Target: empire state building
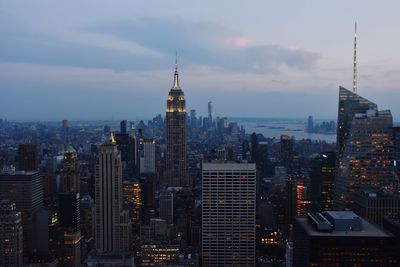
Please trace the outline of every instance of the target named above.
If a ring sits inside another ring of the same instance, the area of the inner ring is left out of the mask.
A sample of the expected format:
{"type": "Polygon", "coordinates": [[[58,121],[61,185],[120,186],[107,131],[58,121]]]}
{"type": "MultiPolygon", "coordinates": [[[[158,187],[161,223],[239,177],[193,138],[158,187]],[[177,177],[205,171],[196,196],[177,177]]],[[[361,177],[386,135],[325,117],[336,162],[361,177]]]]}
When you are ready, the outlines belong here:
{"type": "Polygon", "coordinates": [[[167,143],[166,160],[166,177],[164,185],[168,187],[184,187],[189,186],[189,180],[187,176],[187,159],[186,128],[186,117],[185,96],[179,84],[177,64],[176,66],[174,76],[174,82],[167,99],[166,120],[166,139],[167,143]]]}

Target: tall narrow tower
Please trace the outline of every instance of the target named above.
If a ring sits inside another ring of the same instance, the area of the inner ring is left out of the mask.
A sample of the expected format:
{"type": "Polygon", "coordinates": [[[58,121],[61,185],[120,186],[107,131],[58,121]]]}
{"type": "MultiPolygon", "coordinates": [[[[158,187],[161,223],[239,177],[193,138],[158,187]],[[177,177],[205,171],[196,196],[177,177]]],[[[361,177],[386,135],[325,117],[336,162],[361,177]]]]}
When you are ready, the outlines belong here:
{"type": "Polygon", "coordinates": [[[357,22],[355,22],[354,42],[354,50],[353,67],[353,92],[356,93],[357,91],[357,22]]]}
{"type": "Polygon", "coordinates": [[[178,65],[176,64],[174,76],[174,82],[167,99],[166,120],[166,139],[167,143],[166,160],[166,178],[164,185],[168,187],[180,187],[189,186],[189,180],[187,176],[186,126],[186,117],[185,96],[179,84],[178,75],[178,65]]]}
{"type": "Polygon", "coordinates": [[[95,171],[95,227],[96,249],[102,252],[116,252],[121,251],[120,214],[122,207],[122,170],[121,155],[117,148],[116,142],[112,134],[111,135],[110,139],[100,146],[95,171]]]}

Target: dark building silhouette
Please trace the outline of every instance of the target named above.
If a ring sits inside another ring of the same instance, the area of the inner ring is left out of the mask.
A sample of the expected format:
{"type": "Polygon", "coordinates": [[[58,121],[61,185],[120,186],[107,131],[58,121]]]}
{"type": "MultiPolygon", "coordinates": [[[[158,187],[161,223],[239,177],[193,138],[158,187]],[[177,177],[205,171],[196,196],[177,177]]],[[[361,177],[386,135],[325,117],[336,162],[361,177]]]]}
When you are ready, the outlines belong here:
{"type": "Polygon", "coordinates": [[[80,199],[78,193],[70,192],[72,193],[60,193],[58,196],[58,214],[59,226],[66,228],[73,228],[75,232],[80,230],[80,199]]]}
{"type": "Polygon", "coordinates": [[[21,212],[22,217],[24,248],[24,253],[29,253],[32,242],[32,232],[33,220],[35,213],[41,209],[43,205],[43,196],[42,177],[38,171],[12,171],[0,173],[0,199],[6,199],[10,200],[16,204],[17,210],[21,212]]]}
{"type": "Polygon", "coordinates": [[[312,167],[310,174],[311,186],[311,211],[328,211],[333,209],[334,186],[335,180],[336,166],[336,153],[332,151],[327,151],[321,153],[313,160],[312,167]]]}
{"type": "Polygon", "coordinates": [[[18,154],[19,170],[26,171],[34,171],[38,170],[38,156],[36,144],[20,144],[18,147],[18,154]]]}
{"type": "Polygon", "coordinates": [[[287,135],[281,135],[280,142],[280,158],[281,162],[286,168],[290,168],[293,164],[293,159],[294,151],[293,153],[294,138],[287,135]]]}
{"type": "Polygon", "coordinates": [[[21,214],[17,209],[16,204],[8,200],[1,200],[0,203],[0,266],[7,266],[23,267],[23,234],[21,214]]]}
{"type": "Polygon", "coordinates": [[[64,153],[62,170],[61,171],[61,188],[62,192],[76,192],[76,193],[80,192],[80,184],[79,169],[79,165],[78,156],[76,150],[71,146],[67,146],[64,153]]]}
{"type": "Polygon", "coordinates": [[[259,146],[257,134],[256,133],[252,133],[251,138],[251,160],[257,164],[258,166],[259,160],[259,151],[258,146],[259,146]]]}
{"type": "Polygon", "coordinates": [[[128,133],[127,128],[127,120],[122,120],[120,123],[120,133],[122,134],[126,134],[128,133]]]}
{"type": "Polygon", "coordinates": [[[167,101],[166,120],[166,140],[167,144],[166,157],[166,178],[164,182],[164,186],[175,187],[189,186],[189,181],[187,173],[187,158],[186,127],[186,115],[185,96],[179,84],[177,67],[176,66],[174,77],[174,83],[168,95],[167,101]]]}
{"type": "Polygon", "coordinates": [[[396,253],[396,237],[392,234],[380,227],[363,219],[352,212],[344,211],[336,212],[331,211],[322,213],[308,213],[308,217],[299,217],[295,218],[294,230],[293,253],[293,266],[398,266],[398,261],[396,253]]]}

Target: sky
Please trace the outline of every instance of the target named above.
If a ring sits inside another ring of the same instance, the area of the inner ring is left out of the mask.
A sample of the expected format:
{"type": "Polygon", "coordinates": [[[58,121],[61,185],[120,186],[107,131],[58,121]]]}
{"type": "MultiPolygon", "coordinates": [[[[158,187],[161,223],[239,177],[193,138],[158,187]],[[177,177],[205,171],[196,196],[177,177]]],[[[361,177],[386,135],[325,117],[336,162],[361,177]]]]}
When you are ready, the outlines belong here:
{"type": "Polygon", "coordinates": [[[380,109],[390,109],[395,120],[400,120],[400,61],[399,0],[378,1],[360,0],[345,1],[315,0],[294,1],[284,0],[219,1],[155,0],[144,1],[124,0],[73,0],[65,1],[43,0],[0,0],[0,118],[12,120],[111,120],[150,118],[165,112],[167,94],[172,85],[176,51],[178,55],[180,84],[184,91],[188,110],[196,109],[198,115],[206,115],[208,101],[212,99],[215,116],[241,117],[308,117],[336,119],[339,85],[352,89],[352,76],[354,21],[358,22],[358,93],[376,103],[380,109]]]}

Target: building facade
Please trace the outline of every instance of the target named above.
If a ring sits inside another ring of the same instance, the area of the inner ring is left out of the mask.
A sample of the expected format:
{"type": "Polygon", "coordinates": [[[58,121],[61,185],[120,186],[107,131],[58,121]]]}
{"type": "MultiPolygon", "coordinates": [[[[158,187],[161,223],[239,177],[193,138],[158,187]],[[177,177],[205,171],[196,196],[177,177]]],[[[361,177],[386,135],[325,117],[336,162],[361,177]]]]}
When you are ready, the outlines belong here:
{"type": "Polygon", "coordinates": [[[179,84],[177,67],[176,66],[174,77],[174,83],[168,95],[167,101],[166,120],[166,139],[167,143],[166,158],[166,175],[164,185],[168,187],[182,187],[189,186],[189,181],[187,173],[187,156],[186,127],[186,106],[184,94],[179,84]]]}
{"type": "Polygon", "coordinates": [[[203,163],[202,172],[203,183],[202,188],[202,242],[203,266],[255,266],[255,229],[256,201],[256,165],[252,163],[238,163],[216,162],[214,163],[203,163]]]}

